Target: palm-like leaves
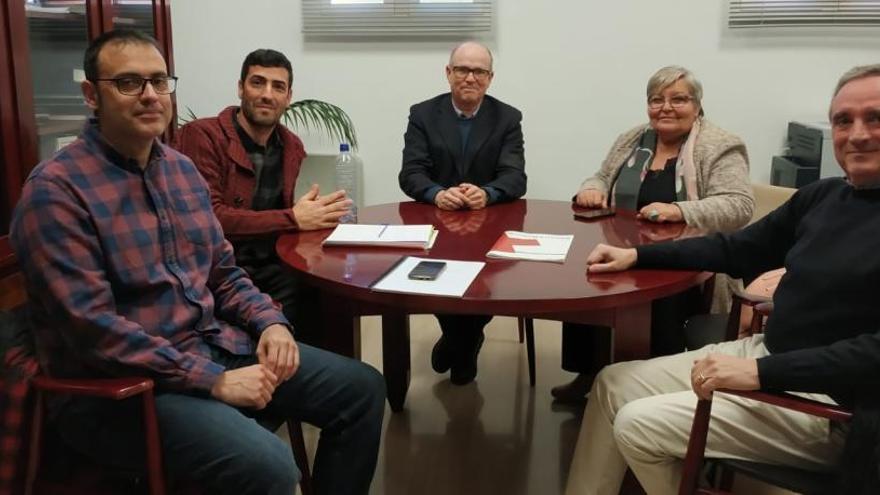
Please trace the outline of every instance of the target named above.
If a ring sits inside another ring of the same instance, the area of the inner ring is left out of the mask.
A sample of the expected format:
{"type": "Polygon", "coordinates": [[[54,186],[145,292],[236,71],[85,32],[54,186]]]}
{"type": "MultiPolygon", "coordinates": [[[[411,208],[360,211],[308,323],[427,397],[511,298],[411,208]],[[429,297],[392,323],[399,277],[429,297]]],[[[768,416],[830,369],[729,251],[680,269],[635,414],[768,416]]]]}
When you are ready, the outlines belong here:
{"type": "MultiPolygon", "coordinates": [[[[353,123],[344,110],[332,104],[318,100],[309,99],[294,102],[287,108],[282,116],[285,125],[307,130],[318,129],[327,133],[331,139],[350,144],[353,149],[357,149],[358,145],[353,123]]],[[[185,124],[197,119],[197,115],[187,106],[185,116],[178,114],[178,122],[185,124]]]]}
{"type": "Polygon", "coordinates": [[[353,149],[357,149],[357,140],[353,123],[344,110],[332,104],[318,100],[308,99],[293,102],[287,109],[283,115],[284,124],[298,128],[302,128],[308,131],[312,129],[319,129],[325,132],[333,139],[350,144],[353,149]]]}
{"type": "Polygon", "coordinates": [[[179,123],[186,124],[190,122],[199,119],[190,107],[186,106],[186,116],[183,116],[178,113],[177,117],[179,122],[179,123]]]}

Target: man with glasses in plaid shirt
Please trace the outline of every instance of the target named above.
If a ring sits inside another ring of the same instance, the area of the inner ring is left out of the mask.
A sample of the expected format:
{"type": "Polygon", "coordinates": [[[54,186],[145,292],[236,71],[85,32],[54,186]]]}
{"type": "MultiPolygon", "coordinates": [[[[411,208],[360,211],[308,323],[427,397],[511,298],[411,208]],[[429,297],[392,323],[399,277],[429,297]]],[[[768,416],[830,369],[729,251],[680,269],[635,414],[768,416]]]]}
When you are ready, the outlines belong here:
{"type": "MultiPolygon", "coordinates": [[[[10,237],[25,274],[31,321],[42,371],[60,378],[98,378],[135,375],[152,377],[159,392],[156,399],[166,470],[172,477],[192,480],[209,493],[291,494],[299,476],[289,447],[264,426],[277,425],[291,417],[323,428],[313,471],[317,493],[368,493],[376,461],[384,409],[384,383],[380,374],[365,364],[294,342],[289,323],[270,298],[256,289],[246,273],[235,264],[232,249],[211,209],[207,186],[190,160],[156,140],[170,123],[175,82],[153,38],[134,31],[120,30],[99,35],[85,52],[84,98],[95,114],[79,139],[31,171],[13,219],[10,237]]],[[[125,401],[117,405],[98,400],[77,398],[50,403],[50,411],[62,438],[85,455],[126,467],[143,465],[138,402],[125,401]]]]}

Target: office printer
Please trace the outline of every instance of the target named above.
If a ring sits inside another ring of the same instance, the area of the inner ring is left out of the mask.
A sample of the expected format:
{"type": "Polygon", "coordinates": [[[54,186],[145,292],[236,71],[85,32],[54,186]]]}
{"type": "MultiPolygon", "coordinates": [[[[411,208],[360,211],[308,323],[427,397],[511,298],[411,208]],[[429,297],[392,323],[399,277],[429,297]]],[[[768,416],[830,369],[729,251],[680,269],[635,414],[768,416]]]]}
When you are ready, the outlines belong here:
{"type": "Polygon", "coordinates": [[[781,186],[798,188],[822,178],[844,175],[843,171],[838,165],[834,157],[830,124],[823,122],[797,122],[793,121],[788,124],[788,133],[787,138],[788,150],[785,156],[773,156],[771,167],[771,184],[781,186]]]}

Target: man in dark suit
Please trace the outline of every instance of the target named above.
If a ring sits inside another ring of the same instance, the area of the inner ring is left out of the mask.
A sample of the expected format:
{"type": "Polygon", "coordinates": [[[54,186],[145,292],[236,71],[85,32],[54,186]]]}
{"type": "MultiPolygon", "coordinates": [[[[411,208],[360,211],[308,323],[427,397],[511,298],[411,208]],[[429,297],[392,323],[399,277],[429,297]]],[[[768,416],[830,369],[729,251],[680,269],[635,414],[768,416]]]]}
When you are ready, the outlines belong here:
{"type": "MultiPolygon", "coordinates": [[[[494,77],[491,52],[483,45],[467,41],[453,50],[445,70],[451,91],[415,105],[411,107],[399,180],[401,190],[415,200],[433,204],[444,210],[479,209],[500,202],[516,200],[526,192],[526,182],[523,137],[521,127],[522,114],[517,109],[485,94],[494,77]]],[[[484,339],[483,328],[491,319],[490,315],[437,315],[443,334],[432,351],[432,366],[439,374],[451,369],[451,381],[461,386],[475,379],[477,355],[484,339]]]]}

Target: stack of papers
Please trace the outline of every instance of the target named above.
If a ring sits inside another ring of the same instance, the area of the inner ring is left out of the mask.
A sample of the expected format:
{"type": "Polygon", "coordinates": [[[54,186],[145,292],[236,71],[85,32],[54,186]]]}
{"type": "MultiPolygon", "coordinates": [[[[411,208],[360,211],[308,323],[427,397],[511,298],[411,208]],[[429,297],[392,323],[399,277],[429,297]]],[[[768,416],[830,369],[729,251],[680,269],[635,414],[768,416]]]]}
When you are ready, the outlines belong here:
{"type": "Polygon", "coordinates": [[[340,224],[334,230],[323,242],[323,246],[369,246],[430,249],[437,237],[437,232],[432,225],[374,225],[352,224],[340,224]]]}
{"type": "Polygon", "coordinates": [[[574,235],[539,234],[511,231],[506,231],[496,242],[486,256],[490,258],[524,260],[557,262],[564,263],[574,235]]]}
{"type": "Polygon", "coordinates": [[[407,256],[400,260],[374,282],[371,289],[380,291],[457,297],[461,298],[486,263],[478,262],[438,259],[430,259],[407,256]],[[409,279],[408,274],[420,261],[432,261],[445,262],[446,266],[436,279],[430,281],[409,279]]]}

